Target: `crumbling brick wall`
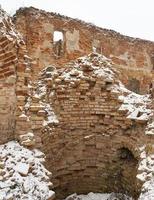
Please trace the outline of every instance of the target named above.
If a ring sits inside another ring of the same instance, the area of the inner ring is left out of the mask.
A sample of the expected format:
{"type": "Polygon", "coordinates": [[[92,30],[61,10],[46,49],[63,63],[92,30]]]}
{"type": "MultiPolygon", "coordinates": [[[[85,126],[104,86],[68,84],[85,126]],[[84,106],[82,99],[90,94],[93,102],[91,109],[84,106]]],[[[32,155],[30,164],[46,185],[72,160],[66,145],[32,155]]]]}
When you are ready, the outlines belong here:
{"type": "Polygon", "coordinates": [[[152,57],[154,50],[154,42],[146,41],[125,36],[113,31],[100,28],[95,26],[78,20],[63,16],[54,13],[50,13],[40,10],[31,7],[18,10],[14,17],[14,21],[19,32],[21,32],[26,42],[27,48],[30,56],[35,60],[37,64],[37,68],[34,69],[34,73],[37,77],[38,72],[45,66],[54,64],[62,67],[64,63],[66,63],[71,60],[75,59],[80,56],[86,55],[94,50],[101,53],[107,57],[112,59],[116,65],[115,67],[121,71],[120,79],[127,85],[130,79],[137,79],[140,83],[140,93],[144,93],[148,92],[149,86],[151,84],[151,80],[154,78],[153,69],[153,64],[152,57]],[[64,34],[63,54],[57,59],[54,49],[53,35],[55,31],[60,31],[64,34]]]}
{"type": "Polygon", "coordinates": [[[6,37],[2,36],[1,35],[0,44],[0,60],[1,64],[0,75],[0,121],[0,139],[1,137],[0,143],[3,143],[14,137],[13,136],[15,127],[15,110],[16,104],[15,89],[16,75],[15,68],[15,64],[14,64],[16,56],[14,54],[11,47],[10,49],[8,46],[13,43],[9,41],[6,37]]]}
{"type": "MultiPolygon", "coordinates": [[[[47,167],[53,172],[53,178],[54,188],[57,193],[58,198],[63,198],[67,195],[74,192],[85,193],[92,191],[95,192],[129,192],[132,196],[137,197],[140,191],[141,185],[136,178],[137,173],[141,171],[137,167],[139,161],[146,158],[141,156],[140,147],[144,147],[147,154],[151,155],[153,152],[153,127],[149,123],[149,128],[146,128],[147,122],[152,111],[153,107],[149,109],[151,101],[150,97],[145,95],[141,96],[130,92],[119,82],[119,76],[126,83],[135,76],[140,82],[141,90],[144,91],[151,81],[153,76],[151,66],[152,62],[150,56],[153,50],[153,43],[122,36],[114,32],[101,29],[76,20],[48,13],[31,8],[17,11],[16,21],[16,25],[23,35],[26,43],[15,29],[9,17],[1,10],[1,15],[2,19],[0,33],[0,129],[1,144],[13,139],[19,140],[20,143],[31,148],[41,148],[46,154],[47,167]],[[53,47],[53,34],[55,30],[62,31],[64,35],[63,46],[63,53],[56,56],[53,47]],[[75,61],[66,65],[63,64],[79,56],[91,52],[93,47],[98,52],[103,53],[115,61],[111,64],[107,58],[96,53],[90,55],[75,61]],[[130,96],[131,102],[124,102],[125,96],[130,96]],[[114,68],[119,69],[122,73],[117,73],[114,68]],[[136,107],[132,107],[134,102],[137,102],[136,107]],[[32,56],[33,60],[25,54],[32,56]],[[56,65],[57,69],[51,65],[56,65]],[[93,37],[95,32],[96,38],[93,37]]],[[[150,91],[153,95],[153,85],[150,91]]]]}
{"type": "Polygon", "coordinates": [[[14,25],[11,20],[10,16],[8,16],[6,12],[0,9],[0,18],[2,19],[0,25],[1,26],[0,31],[0,139],[0,143],[4,143],[11,140],[15,138],[19,128],[22,133],[22,126],[23,125],[19,126],[19,120],[18,116],[21,115],[21,111],[27,97],[27,90],[28,84],[30,80],[30,70],[31,72],[30,62],[29,58],[26,56],[27,52],[26,47],[21,35],[17,32],[14,25]]]}
{"type": "Polygon", "coordinates": [[[17,35],[9,16],[2,10],[0,10],[0,16],[1,20],[0,25],[0,74],[0,143],[3,143],[8,141],[14,137],[15,128],[15,124],[16,98],[16,84],[17,76],[16,69],[18,61],[17,60],[17,41],[19,41],[19,35],[17,35]]]}
{"type": "MultiPolygon", "coordinates": [[[[35,84],[34,88],[26,115],[31,125],[31,130],[35,139],[35,144],[29,141],[30,145],[38,146],[46,153],[46,162],[48,169],[53,172],[53,176],[54,190],[56,191],[57,197],[61,199],[74,192],[82,193],[86,193],[91,191],[96,192],[108,192],[112,191],[119,192],[127,192],[136,198],[139,193],[141,185],[137,185],[137,168],[140,157],[139,147],[146,142],[145,129],[148,118],[141,118],[145,113],[140,112],[136,113],[133,119],[127,117],[128,109],[123,109],[119,110],[123,101],[118,97],[121,95],[127,95],[128,91],[125,89],[113,90],[114,86],[119,84],[118,73],[111,71],[110,65],[106,58],[100,55],[92,54],[67,65],[63,70],[50,67],[44,69],[35,84]],[[131,152],[127,156],[125,152],[131,152]]],[[[142,107],[142,102],[137,103],[142,107]]],[[[27,131],[25,126],[25,132],[27,131]]]]}
{"type": "MultiPolygon", "coordinates": [[[[144,133],[146,122],[126,118],[126,111],[120,112],[118,110],[122,102],[118,100],[118,94],[112,92],[112,86],[115,82],[107,78],[95,75],[96,74],[90,71],[84,72],[85,77],[82,78],[75,70],[66,69],[66,75],[64,71],[59,78],[58,76],[53,82],[55,94],[50,99],[54,111],[59,121],[59,123],[52,128],[47,131],[42,135],[43,149],[47,156],[47,163],[49,168],[53,173],[53,178],[54,188],[57,193],[58,198],[62,199],[69,194],[76,192],[79,193],[87,193],[91,191],[96,192],[107,192],[111,191],[127,193],[126,191],[131,195],[137,198],[139,190],[138,190],[136,177],[139,154],[137,147],[141,145],[145,137],[144,133]],[[119,156],[119,151],[121,148],[125,148],[131,151],[133,155],[133,159],[124,159],[119,156]],[[72,79],[68,77],[72,75],[72,79]]],[[[88,68],[88,64],[85,66],[79,65],[84,68],[88,68]]],[[[79,59],[79,63],[83,63],[79,59]]]]}

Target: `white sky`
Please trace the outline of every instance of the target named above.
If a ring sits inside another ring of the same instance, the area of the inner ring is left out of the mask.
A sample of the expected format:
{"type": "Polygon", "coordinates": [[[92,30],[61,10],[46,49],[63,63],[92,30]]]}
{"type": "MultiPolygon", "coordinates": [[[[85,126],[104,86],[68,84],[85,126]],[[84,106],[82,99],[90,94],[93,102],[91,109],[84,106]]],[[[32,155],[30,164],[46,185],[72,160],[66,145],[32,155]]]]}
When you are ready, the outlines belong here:
{"type": "Polygon", "coordinates": [[[115,30],[123,34],[135,37],[137,37],[154,41],[154,0],[0,0],[0,3],[3,9],[12,14],[17,9],[22,6],[32,6],[43,9],[49,11],[55,12],[75,18],[78,18],[86,21],[87,22],[91,22],[101,27],[115,30]]]}

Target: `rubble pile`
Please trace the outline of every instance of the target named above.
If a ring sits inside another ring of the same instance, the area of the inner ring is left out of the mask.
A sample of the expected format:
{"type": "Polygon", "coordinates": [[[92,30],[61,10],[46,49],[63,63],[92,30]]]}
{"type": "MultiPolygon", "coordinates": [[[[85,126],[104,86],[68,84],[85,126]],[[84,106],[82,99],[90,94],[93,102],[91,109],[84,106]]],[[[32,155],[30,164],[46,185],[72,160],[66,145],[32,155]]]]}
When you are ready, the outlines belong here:
{"type": "Polygon", "coordinates": [[[54,193],[50,188],[52,187],[52,183],[50,181],[51,173],[44,167],[43,162],[45,161],[44,156],[44,154],[38,150],[29,150],[23,147],[18,143],[14,141],[12,141],[0,146],[0,199],[10,200],[11,199],[27,199],[31,200],[44,199],[53,199],[54,195],[54,193]]]}

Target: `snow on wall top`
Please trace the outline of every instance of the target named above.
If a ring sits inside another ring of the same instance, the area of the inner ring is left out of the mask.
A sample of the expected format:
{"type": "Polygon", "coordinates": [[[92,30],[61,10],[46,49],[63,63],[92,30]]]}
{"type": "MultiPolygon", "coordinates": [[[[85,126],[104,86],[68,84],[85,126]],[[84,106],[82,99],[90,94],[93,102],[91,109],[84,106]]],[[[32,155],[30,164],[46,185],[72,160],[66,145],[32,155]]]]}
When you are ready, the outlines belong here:
{"type": "Polygon", "coordinates": [[[119,109],[119,111],[125,112],[128,119],[137,120],[141,122],[149,121],[148,120],[153,113],[152,109],[149,108],[152,101],[151,96],[149,95],[143,95],[137,94],[125,88],[125,86],[119,81],[118,77],[118,73],[113,67],[113,65],[111,61],[104,56],[96,53],[92,53],[87,56],[78,59],[74,62],[69,64],[60,76],[59,78],[63,81],[67,82],[67,84],[71,86],[73,85],[80,79],[88,80],[89,79],[99,79],[108,84],[107,90],[108,90],[117,95],[118,95],[118,100],[121,104],[122,103],[119,109]]]}
{"type": "Polygon", "coordinates": [[[122,101],[122,104],[119,109],[119,111],[125,111],[128,119],[137,120],[141,122],[146,121],[148,121],[151,116],[153,112],[151,108],[150,110],[150,104],[152,103],[151,96],[149,95],[143,95],[137,94],[128,90],[120,83],[119,84],[113,87],[113,92],[117,92],[119,93],[119,97],[118,98],[121,103],[122,101]]]}
{"type": "Polygon", "coordinates": [[[40,99],[46,94],[48,86],[44,82],[51,81],[54,88],[53,92],[59,84],[61,88],[72,87],[77,87],[80,83],[81,80],[92,81],[98,81],[98,80],[102,82],[102,84],[107,85],[106,89],[117,96],[117,100],[122,104],[119,108],[119,111],[125,113],[127,118],[132,120],[136,120],[142,123],[147,122],[152,115],[153,111],[150,107],[152,100],[150,95],[143,95],[137,94],[129,90],[119,81],[118,77],[118,73],[115,69],[111,61],[104,56],[96,53],[92,53],[87,56],[82,57],[66,65],[64,69],[57,69],[51,65],[43,70],[40,75],[40,78],[37,84],[38,86],[35,96],[39,97],[40,99]]]}
{"type": "MultiPolygon", "coordinates": [[[[104,56],[96,53],[92,53],[87,56],[82,57],[73,62],[69,63],[63,68],[56,69],[54,66],[49,66],[40,72],[40,76],[38,80],[30,83],[28,86],[29,90],[29,97],[23,109],[23,113],[19,117],[27,118],[27,121],[30,121],[32,112],[37,110],[39,115],[42,115],[42,127],[50,127],[59,124],[59,119],[54,107],[54,100],[56,97],[56,92],[60,87],[60,90],[64,92],[72,88],[76,88],[84,82],[87,82],[89,86],[93,84],[92,89],[98,82],[100,87],[108,92],[113,96],[119,106],[118,112],[124,113],[125,117],[131,120],[136,121],[140,123],[146,123],[150,118],[154,110],[150,109],[151,99],[150,95],[140,95],[130,91],[124,87],[124,85],[119,81],[118,77],[118,73],[115,69],[111,61],[104,56]]],[[[25,138],[24,134],[21,138],[25,138]]],[[[29,141],[28,134],[27,136],[29,141]]]]}
{"type": "Polygon", "coordinates": [[[117,77],[117,73],[112,67],[112,65],[111,60],[108,59],[104,56],[96,53],[92,53],[87,56],[81,57],[79,58],[75,61],[69,64],[67,68],[67,65],[66,68],[62,75],[64,78],[64,80],[74,80],[82,78],[86,78],[85,79],[89,77],[94,78],[98,77],[99,78],[103,78],[104,80],[105,81],[112,82],[110,83],[114,82],[115,77],[117,77]]]}
{"type": "Polygon", "coordinates": [[[44,157],[44,154],[37,150],[33,150],[33,151],[27,149],[23,147],[18,143],[14,141],[12,141],[0,146],[0,199],[2,200],[13,199],[20,200],[22,199],[35,200],[39,199],[46,200],[53,196],[54,196],[54,192],[48,188],[52,185],[50,181],[49,180],[49,176],[52,174],[47,170],[46,170],[42,163],[44,160],[43,155],[44,157]]]}

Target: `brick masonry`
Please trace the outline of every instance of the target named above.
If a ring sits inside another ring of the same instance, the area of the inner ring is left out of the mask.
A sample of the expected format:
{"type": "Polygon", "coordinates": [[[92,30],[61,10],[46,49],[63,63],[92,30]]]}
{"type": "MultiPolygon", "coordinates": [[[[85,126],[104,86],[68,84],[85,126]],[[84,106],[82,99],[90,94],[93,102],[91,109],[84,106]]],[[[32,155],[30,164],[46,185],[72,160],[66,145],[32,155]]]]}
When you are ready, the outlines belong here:
{"type": "Polygon", "coordinates": [[[76,19],[74,19],[57,14],[53,13],[50,13],[30,7],[30,8],[21,9],[15,14],[14,21],[18,30],[21,32],[26,42],[26,45],[30,56],[35,60],[37,64],[37,68],[34,69],[34,74],[36,74],[45,66],[54,64],[58,67],[71,60],[73,60],[81,56],[89,54],[94,49],[99,53],[101,53],[107,57],[113,59],[111,60],[115,63],[115,67],[120,71],[120,78],[125,85],[129,88],[140,93],[145,93],[149,90],[149,86],[154,78],[153,61],[154,47],[154,43],[149,41],[142,40],[124,36],[114,31],[103,29],[76,19]],[[61,31],[63,34],[63,42],[62,46],[63,52],[58,58],[54,47],[54,43],[53,39],[54,31],[61,31]],[[129,83],[134,80],[139,81],[139,88],[133,88],[133,85],[129,83]]]}
{"type": "Polygon", "coordinates": [[[135,177],[141,172],[138,167],[143,159],[140,149],[145,145],[145,150],[148,156],[153,154],[153,141],[154,127],[152,127],[153,119],[149,116],[153,111],[153,106],[152,102],[153,94],[153,61],[152,57],[154,49],[154,44],[150,42],[123,36],[113,31],[105,30],[83,22],[52,13],[48,13],[32,8],[26,8],[18,10],[13,19],[18,31],[22,34],[22,36],[17,32],[15,27],[10,18],[4,11],[1,11],[0,40],[0,143],[4,143],[13,139],[17,140],[23,145],[31,149],[36,148],[43,150],[46,155],[46,166],[53,174],[53,182],[57,197],[61,199],[74,192],[85,193],[92,191],[95,192],[111,192],[111,191],[128,193],[137,199],[140,193],[142,185],[147,180],[141,181],[135,177]],[[124,102],[119,96],[125,97],[131,95],[135,98],[143,99],[143,96],[132,93],[123,86],[121,87],[120,79],[130,88],[136,85],[134,89],[140,93],[148,92],[152,95],[144,98],[149,99],[144,102],[131,103],[131,106],[136,106],[134,111],[137,112],[133,118],[128,108],[120,109],[124,102]],[[53,37],[54,31],[62,31],[64,36],[64,41],[57,43],[53,41],[53,37]],[[96,53],[88,54],[93,51],[104,54],[108,59],[102,55],[96,53]],[[77,58],[86,54],[90,55],[83,58],[77,58]],[[115,86],[120,89],[114,91],[115,86]]]}
{"type": "MultiPolygon", "coordinates": [[[[124,93],[120,90],[118,93],[111,88],[119,84],[118,77],[118,73],[114,71],[113,65],[102,56],[96,54],[92,54],[85,58],[85,63],[80,59],[66,66],[63,70],[52,67],[45,68],[41,73],[38,80],[32,84],[33,91],[28,104],[28,108],[26,114],[26,118],[30,119],[31,131],[34,135],[35,141],[35,146],[41,147],[46,155],[46,163],[49,170],[53,172],[53,176],[54,190],[56,191],[57,197],[61,199],[74,192],[85,193],[92,191],[97,192],[105,191],[104,192],[114,191],[126,192],[137,198],[141,187],[140,182],[135,178],[138,172],[137,167],[140,160],[140,153],[139,149],[147,140],[145,133],[147,119],[136,118],[132,119],[127,118],[127,110],[119,110],[122,102],[118,97],[122,94],[127,96],[127,89],[124,93]],[[129,160],[121,159],[120,152],[123,149],[127,149],[133,154],[133,158],[129,160]],[[101,75],[103,69],[112,66],[113,72],[109,70],[101,75]],[[100,71],[91,68],[91,63],[99,69],[100,71]]],[[[34,143],[30,141],[30,146],[34,143]]],[[[25,134],[27,129],[25,126],[25,134]]]]}

